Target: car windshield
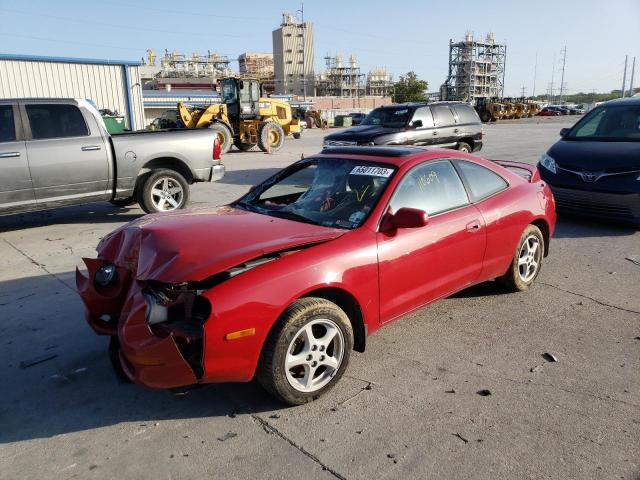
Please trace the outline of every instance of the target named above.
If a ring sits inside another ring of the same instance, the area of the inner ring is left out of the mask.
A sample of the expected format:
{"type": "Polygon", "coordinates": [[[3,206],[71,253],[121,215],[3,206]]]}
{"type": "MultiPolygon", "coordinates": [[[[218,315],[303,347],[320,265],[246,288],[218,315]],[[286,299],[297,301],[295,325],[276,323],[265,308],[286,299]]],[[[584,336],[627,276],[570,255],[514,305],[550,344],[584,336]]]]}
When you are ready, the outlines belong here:
{"type": "Polygon", "coordinates": [[[272,216],[330,227],[352,229],[361,225],[372,211],[396,170],[394,166],[386,164],[337,158],[309,158],[301,161],[282,171],[256,187],[231,206],[272,216]]]}
{"type": "Polygon", "coordinates": [[[405,107],[388,108],[381,108],[375,109],[368,114],[362,122],[361,125],[374,125],[393,128],[403,128],[407,123],[411,115],[411,110],[405,107]]]}
{"type": "Polygon", "coordinates": [[[640,141],[640,105],[636,104],[634,105],[615,105],[598,107],[590,112],[580,121],[576,124],[564,138],[574,140],[605,141],[640,141]]]}

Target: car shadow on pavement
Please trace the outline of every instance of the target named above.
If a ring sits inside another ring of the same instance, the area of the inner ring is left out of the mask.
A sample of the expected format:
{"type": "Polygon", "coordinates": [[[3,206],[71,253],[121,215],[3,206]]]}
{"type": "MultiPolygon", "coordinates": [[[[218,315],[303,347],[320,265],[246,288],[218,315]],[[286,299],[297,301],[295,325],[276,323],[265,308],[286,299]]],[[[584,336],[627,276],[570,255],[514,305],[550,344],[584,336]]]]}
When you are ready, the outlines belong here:
{"type": "Polygon", "coordinates": [[[450,296],[449,298],[466,298],[483,297],[504,295],[510,293],[507,289],[495,281],[487,281],[470,287],[465,289],[450,296]]]}
{"type": "Polygon", "coordinates": [[[24,277],[0,282],[0,376],[3,393],[0,397],[0,444],[29,440],[129,423],[152,427],[160,421],[228,416],[233,418],[236,414],[268,411],[284,407],[255,384],[218,384],[174,391],[149,389],[120,381],[112,369],[107,352],[108,338],[97,336],[85,322],[83,305],[74,288],[74,271],[59,274],[24,277]]]}
{"type": "Polygon", "coordinates": [[[49,210],[2,216],[0,216],[0,232],[39,227],[54,224],[60,225],[69,224],[79,224],[128,222],[145,214],[136,204],[126,207],[117,207],[107,202],[101,202],[83,205],[64,207],[49,210]]]}
{"type": "Polygon", "coordinates": [[[574,238],[597,237],[610,237],[627,236],[635,234],[639,230],[625,225],[621,225],[611,222],[601,222],[569,216],[565,214],[560,214],[556,226],[553,238],[574,238]]]}
{"type": "Polygon", "coordinates": [[[276,173],[282,170],[281,168],[264,168],[260,169],[236,170],[227,170],[224,177],[218,181],[218,183],[238,185],[256,185],[260,183],[276,173]]]}

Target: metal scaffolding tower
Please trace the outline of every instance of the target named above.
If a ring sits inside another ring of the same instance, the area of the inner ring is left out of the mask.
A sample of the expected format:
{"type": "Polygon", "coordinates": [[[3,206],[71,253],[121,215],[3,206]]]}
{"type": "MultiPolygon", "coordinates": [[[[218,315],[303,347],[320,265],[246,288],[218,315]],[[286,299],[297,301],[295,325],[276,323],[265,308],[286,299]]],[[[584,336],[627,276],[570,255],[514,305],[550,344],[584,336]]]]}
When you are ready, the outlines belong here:
{"type": "Polygon", "coordinates": [[[359,97],[365,95],[365,85],[363,81],[365,76],[361,72],[356,59],[351,54],[348,64],[344,65],[341,54],[335,57],[325,56],[326,71],[319,75],[316,81],[317,95],[322,96],[351,97],[359,97]]]}
{"type": "Polygon", "coordinates": [[[454,43],[450,39],[449,52],[449,67],[448,76],[441,88],[441,98],[448,100],[455,100],[472,102],[479,98],[504,96],[504,78],[506,58],[506,45],[496,43],[493,33],[489,33],[484,41],[475,41],[472,33],[466,32],[464,41],[454,43]]]}

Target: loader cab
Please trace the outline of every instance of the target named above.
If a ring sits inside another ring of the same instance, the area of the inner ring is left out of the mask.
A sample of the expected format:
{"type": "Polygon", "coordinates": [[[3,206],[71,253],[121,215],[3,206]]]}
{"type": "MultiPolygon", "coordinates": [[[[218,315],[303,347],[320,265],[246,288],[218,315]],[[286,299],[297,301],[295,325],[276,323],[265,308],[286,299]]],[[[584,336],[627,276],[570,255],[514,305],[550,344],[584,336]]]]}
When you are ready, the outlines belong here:
{"type": "Polygon", "coordinates": [[[261,93],[260,84],[258,80],[249,79],[227,78],[220,81],[220,91],[223,103],[227,105],[229,115],[231,119],[253,119],[258,117],[259,100],[261,93]]]}

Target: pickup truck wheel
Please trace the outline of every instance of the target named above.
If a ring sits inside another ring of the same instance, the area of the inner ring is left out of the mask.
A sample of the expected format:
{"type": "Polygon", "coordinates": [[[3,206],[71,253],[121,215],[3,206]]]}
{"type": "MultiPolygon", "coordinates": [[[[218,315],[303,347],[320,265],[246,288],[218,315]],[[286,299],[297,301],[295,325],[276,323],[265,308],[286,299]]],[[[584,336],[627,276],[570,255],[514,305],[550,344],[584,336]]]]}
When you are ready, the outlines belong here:
{"type": "Polygon", "coordinates": [[[120,199],[113,199],[109,202],[118,207],[125,207],[133,204],[137,202],[133,196],[129,197],[120,199]]]}
{"type": "Polygon", "coordinates": [[[352,326],[345,312],[332,302],[321,298],[307,297],[298,300],[291,304],[275,324],[264,345],[256,375],[258,382],[270,393],[282,401],[291,405],[298,405],[313,401],[335,385],[347,367],[354,340],[352,326]]]}
{"type": "Polygon", "coordinates": [[[188,202],[189,194],[189,187],[183,176],[174,170],[163,169],[157,171],[149,172],[143,182],[138,201],[143,210],[148,213],[165,212],[184,208],[188,202]]]}
{"type": "Polygon", "coordinates": [[[469,153],[471,152],[471,148],[470,145],[464,142],[459,142],[457,148],[457,150],[462,152],[469,153]]]}
{"type": "Polygon", "coordinates": [[[224,154],[228,153],[231,148],[232,144],[232,134],[228,127],[221,123],[212,123],[209,128],[216,132],[221,149],[221,153],[224,154]]]}
{"type": "Polygon", "coordinates": [[[277,152],[283,145],[285,136],[284,131],[281,125],[275,122],[268,121],[261,124],[258,134],[258,146],[263,152],[267,152],[269,147],[271,152],[277,152]]]}

